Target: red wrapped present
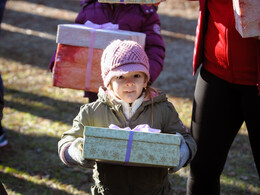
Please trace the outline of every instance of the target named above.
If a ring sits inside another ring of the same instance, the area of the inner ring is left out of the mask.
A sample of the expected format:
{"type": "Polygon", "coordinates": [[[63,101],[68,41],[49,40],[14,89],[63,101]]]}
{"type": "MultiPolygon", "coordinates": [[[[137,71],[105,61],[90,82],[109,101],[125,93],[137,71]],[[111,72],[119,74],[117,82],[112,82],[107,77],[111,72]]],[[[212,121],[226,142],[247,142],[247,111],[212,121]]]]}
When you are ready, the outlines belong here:
{"type": "Polygon", "coordinates": [[[56,54],[54,67],[53,74],[53,85],[59,87],[83,90],[94,92],[98,92],[98,88],[103,85],[101,74],[100,63],[103,50],[109,44],[114,40],[118,39],[123,40],[132,40],[137,42],[144,47],[145,43],[145,34],[131,31],[115,30],[110,24],[107,28],[105,23],[105,25],[101,25],[91,24],[93,26],[89,26],[77,24],[63,24],[58,26],[57,39],[58,45],[56,54]]]}

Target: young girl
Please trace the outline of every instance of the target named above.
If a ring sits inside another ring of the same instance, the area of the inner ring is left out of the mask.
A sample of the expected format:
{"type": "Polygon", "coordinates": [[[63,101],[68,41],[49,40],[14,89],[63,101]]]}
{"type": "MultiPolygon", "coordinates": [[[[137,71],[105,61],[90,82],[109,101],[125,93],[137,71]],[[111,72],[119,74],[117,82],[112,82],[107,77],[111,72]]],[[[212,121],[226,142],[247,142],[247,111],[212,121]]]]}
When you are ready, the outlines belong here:
{"type": "Polygon", "coordinates": [[[58,144],[59,155],[62,162],[69,166],[73,166],[92,167],[94,162],[93,177],[96,185],[91,188],[92,194],[102,194],[123,195],[127,194],[142,195],[167,195],[172,194],[171,186],[168,180],[168,169],[160,167],[126,166],[128,165],[113,164],[84,160],[82,156],[83,134],[85,126],[93,126],[106,128],[113,124],[121,128],[129,127],[132,129],[138,125],[142,124],[146,124],[153,128],[160,129],[162,133],[180,134],[182,138],[180,149],[180,159],[179,166],[169,171],[175,172],[188,163],[194,156],[196,149],[196,145],[189,133],[182,123],[173,105],[169,102],[164,94],[155,90],[148,86],[148,82],[150,78],[148,57],[140,45],[133,41],[124,41],[116,40],[109,45],[103,52],[101,63],[102,76],[105,88],[100,87],[98,98],[95,102],[88,104],[82,106],[78,114],[73,121],[73,127],[64,133],[58,144]]]}
{"type": "MultiPolygon", "coordinates": [[[[160,24],[160,20],[158,15],[156,11],[156,7],[152,6],[133,4],[119,4],[99,3],[98,0],[82,0],[81,3],[82,9],[79,13],[74,23],[83,24],[88,20],[97,24],[102,24],[110,22],[114,24],[118,24],[120,30],[124,30],[131,31],[146,33],[145,50],[149,59],[150,67],[150,79],[149,84],[153,83],[159,75],[163,68],[164,61],[165,55],[165,48],[163,40],[161,34],[160,24]]],[[[85,92],[85,97],[89,97],[89,103],[97,99],[96,93],[89,92],[85,92]]],[[[52,70],[55,54],[51,61],[50,65],[50,69],[52,70]]]]}

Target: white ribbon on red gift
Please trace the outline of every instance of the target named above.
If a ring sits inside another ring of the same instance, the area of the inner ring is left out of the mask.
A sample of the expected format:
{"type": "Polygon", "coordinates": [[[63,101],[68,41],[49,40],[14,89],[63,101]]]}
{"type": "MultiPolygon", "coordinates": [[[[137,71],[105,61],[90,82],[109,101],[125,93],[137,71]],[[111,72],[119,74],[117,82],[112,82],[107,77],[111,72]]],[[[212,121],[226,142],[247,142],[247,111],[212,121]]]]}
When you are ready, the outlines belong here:
{"type": "Polygon", "coordinates": [[[110,129],[125,130],[129,130],[130,132],[129,131],[129,136],[128,141],[126,154],[125,159],[125,163],[129,163],[130,155],[131,153],[132,143],[135,130],[137,132],[144,132],[155,133],[159,133],[162,131],[158,129],[154,129],[150,127],[150,126],[146,124],[142,124],[138,125],[133,129],[129,128],[131,127],[121,128],[113,124],[112,123],[109,127],[110,129]]]}
{"type": "Polygon", "coordinates": [[[119,29],[119,25],[117,24],[112,24],[111,22],[102,24],[101,25],[97,24],[94,23],[88,20],[88,21],[85,22],[84,25],[91,28],[98,29],[102,29],[113,30],[117,30],[119,29]]]}
{"type": "Polygon", "coordinates": [[[118,24],[107,23],[99,25],[99,24],[92,23],[91,21],[86,21],[84,25],[90,28],[91,28],[91,32],[89,48],[88,57],[87,67],[85,83],[85,89],[88,90],[89,90],[90,83],[91,71],[93,56],[93,51],[95,39],[96,31],[98,29],[114,30],[118,30],[119,28],[118,24]]]}

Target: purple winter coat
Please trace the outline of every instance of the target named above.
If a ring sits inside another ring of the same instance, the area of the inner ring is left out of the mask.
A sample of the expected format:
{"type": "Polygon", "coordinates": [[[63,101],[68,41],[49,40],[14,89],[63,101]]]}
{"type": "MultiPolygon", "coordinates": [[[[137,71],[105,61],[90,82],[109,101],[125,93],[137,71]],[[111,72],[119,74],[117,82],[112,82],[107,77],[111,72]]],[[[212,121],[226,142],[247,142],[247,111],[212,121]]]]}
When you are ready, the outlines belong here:
{"type": "MultiPolygon", "coordinates": [[[[113,11],[112,6],[114,4],[100,3],[96,0],[82,0],[81,3],[82,9],[79,13],[74,23],[84,24],[88,20],[94,23],[98,24],[102,24],[110,22],[119,25],[119,29],[124,30],[146,33],[145,50],[148,56],[150,65],[150,83],[154,82],[159,75],[163,68],[164,61],[165,55],[165,47],[160,31],[160,20],[158,15],[154,6],[141,5],[135,4],[116,4],[116,7],[113,11]]],[[[51,70],[54,63],[54,56],[50,65],[51,70]]]]}

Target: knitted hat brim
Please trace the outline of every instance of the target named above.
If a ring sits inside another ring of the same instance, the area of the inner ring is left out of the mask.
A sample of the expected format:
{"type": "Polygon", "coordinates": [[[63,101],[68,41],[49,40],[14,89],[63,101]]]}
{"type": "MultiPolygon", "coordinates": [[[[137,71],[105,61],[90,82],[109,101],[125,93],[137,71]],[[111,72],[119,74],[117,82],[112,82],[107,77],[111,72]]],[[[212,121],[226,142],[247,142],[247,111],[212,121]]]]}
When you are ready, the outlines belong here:
{"type": "Polygon", "coordinates": [[[142,72],[146,74],[147,75],[147,79],[149,82],[150,78],[150,74],[148,70],[144,65],[140,64],[125,64],[123,65],[118,67],[112,70],[110,70],[104,81],[104,86],[107,88],[112,78],[116,76],[116,77],[121,76],[128,73],[138,71],[138,72],[142,72]]]}

